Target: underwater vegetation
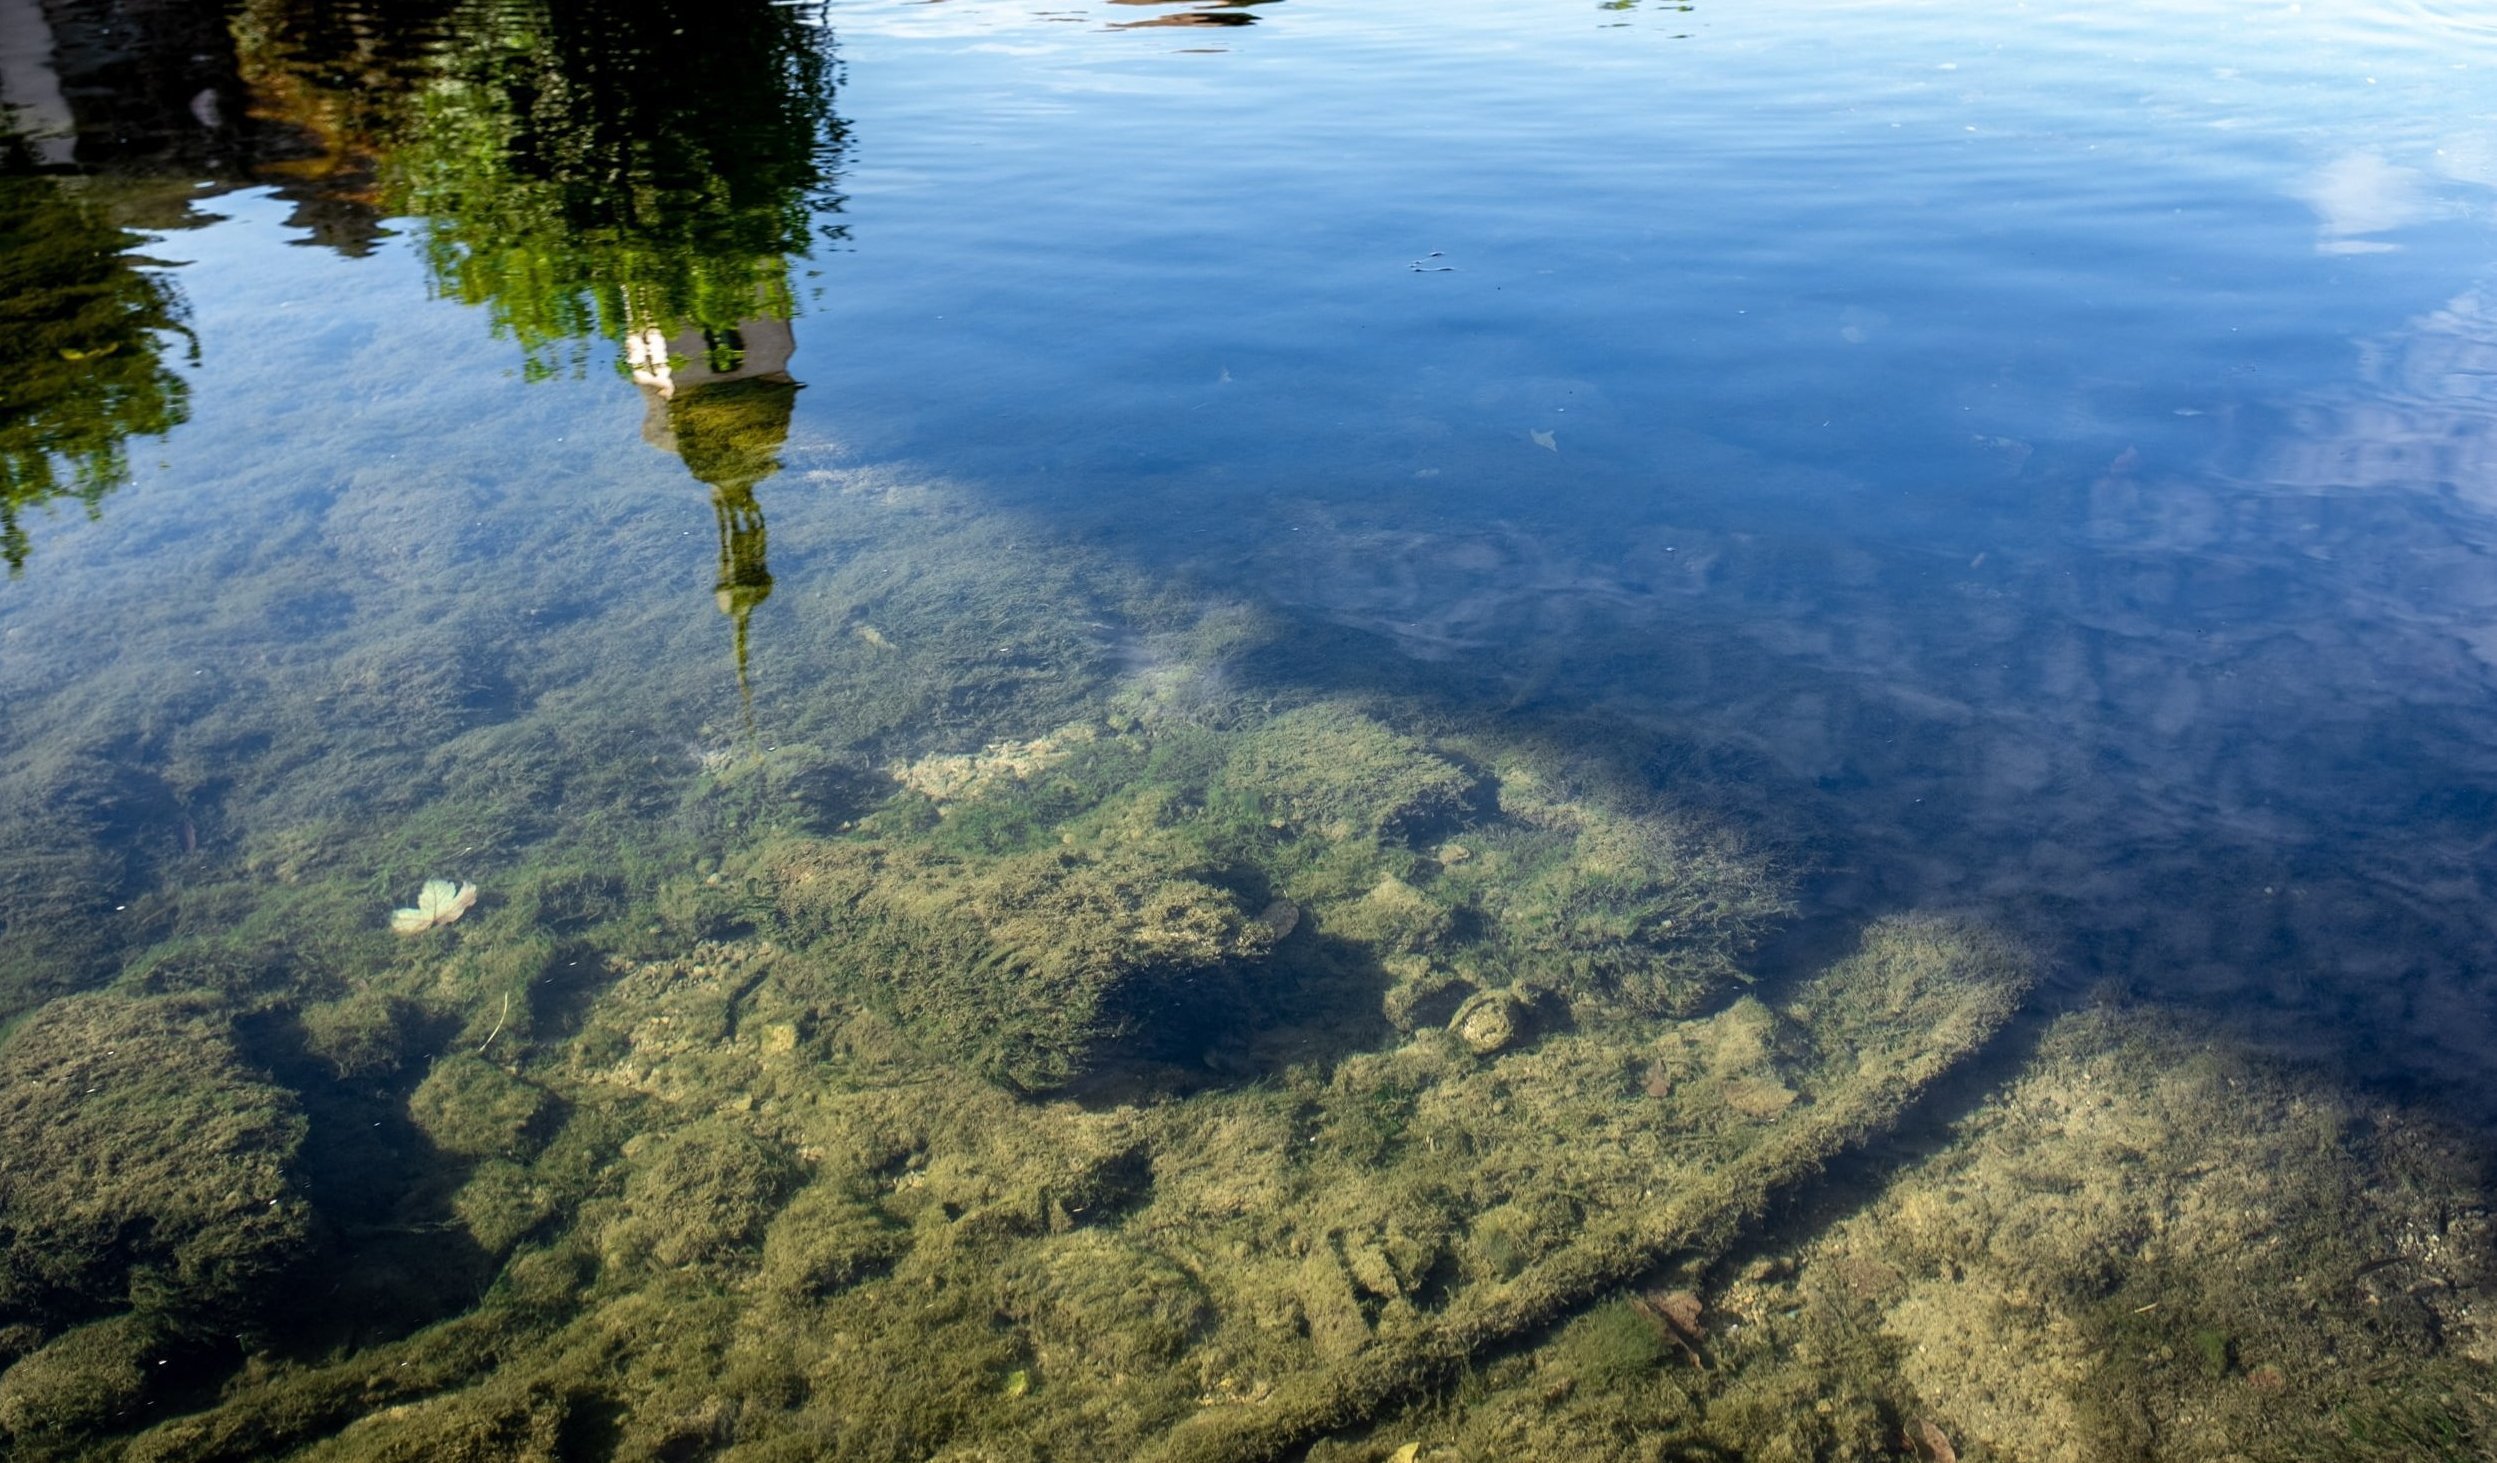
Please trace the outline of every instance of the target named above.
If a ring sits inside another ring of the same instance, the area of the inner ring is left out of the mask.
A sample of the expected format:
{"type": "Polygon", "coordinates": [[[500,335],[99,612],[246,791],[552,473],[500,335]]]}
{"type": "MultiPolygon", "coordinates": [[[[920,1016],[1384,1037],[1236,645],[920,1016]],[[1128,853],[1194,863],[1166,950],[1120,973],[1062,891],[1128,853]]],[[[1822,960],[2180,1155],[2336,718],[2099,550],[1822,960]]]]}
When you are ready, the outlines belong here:
{"type": "Polygon", "coordinates": [[[1713,1261],[1679,1264],[1354,1436],[1314,1447],[1313,1463],[1577,1456],[1860,1460],[1947,1457],[2069,1463],[2100,1460],[2458,1460],[2485,1456],[2497,1422],[2486,1378],[2497,1357],[2497,1231],[2484,1199],[2482,1161],[2465,1139],[2344,1089],[2326,1072],[2245,1054],[2197,1019],[2153,1010],[2085,1009],[2055,1021],[2020,1074],[1959,1120],[1947,1142],[1788,1239],[1770,1229],[1713,1261]],[[1694,1325],[1688,1346],[1656,1310],[1675,1284],[1694,1325]]]}
{"type": "Polygon", "coordinates": [[[295,1171],[307,1124],[292,1094],[253,1069],[240,1050],[227,1004],[209,993],[151,996],[100,993],[56,1000],[17,1027],[0,1047],[0,1351],[14,1362],[0,1376],[0,1432],[25,1456],[41,1456],[47,1444],[126,1427],[168,1358],[256,1331],[274,1314],[279,1287],[316,1249],[319,1222],[295,1171]]]}
{"type": "MultiPolygon", "coordinates": [[[[1366,1418],[1675,1256],[1723,1254],[1778,1195],[1884,1127],[2006,1020],[2030,978],[2024,953],[1974,924],[1932,918],[1876,924],[1847,959],[1777,993],[1750,991],[1740,957],[1784,903],[1781,881],[1727,837],[1565,754],[1342,698],[1212,718],[1148,681],[1051,735],[892,764],[884,798],[844,831],[766,835],[658,901],[665,939],[632,939],[618,921],[552,941],[541,922],[579,897],[537,878],[433,956],[414,950],[326,1002],[262,998],[255,1019],[296,1033],[273,1043],[377,1093],[434,1156],[422,1204],[502,1277],[428,1326],[328,1353],[266,1345],[219,1389],[127,1439],[127,1458],[688,1456],[1265,1458],[1366,1418]]],[[[53,1396],[99,1324],[164,1327],[227,1303],[229,1265],[119,1301],[129,1258],[23,1302],[25,1387],[53,1396]]],[[[11,1413],[23,1447],[71,1451],[148,1413],[110,1360],[87,1360],[88,1390],[120,1403],[11,1413]]],[[[115,992],[46,1006],[0,1053],[34,1061],[52,1012],[132,999],[115,992]]],[[[331,1257],[273,1244],[240,1250],[276,1275],[318,1276],[331,1257]]]]}
{"type": "MultiPolygon", "coordinates": [[[[2420,1438],[2476,1447],[2473,1183],[2423,1131],[2182,1034],[2073,1023],[1945,1137],[1886,1146],[1939,1083],[1990,1050],[2035,974],[2027,950],[1973,918],[1900,914],[1856,928],[1818,968],[1755,968],[1791,901],[1782,865],[1599,738],[1411,697],[1249,683],[1277,629],[1025,547],[991,516],[882,475],[822,476],[838,506],[804,620],[839,676],[761,698],[809,739],[743,739],[718,666],[613,694],[614,661],[509,655],[510,631],[484,616],[448,666],[422,613],[130,716],[145,687],[104,675],[26,704],[71,750],[8,753],[8,1027],[0,1049],[0,1450],[31,1459],[1086,1458],[1898,1457],[1927,1425],[1963,1457],[2027,1458],[2034,1438],[2228,1440],[2244,1457],[2399,1457],[2420,1438]],[[412,939],[375,917],[446,868],[496,891],[412,939]],[[2227,1406],[2287,1400],[2304,1430],[2267,1452],[2227,1406]],[[217,747],[284,747],[211,779],[217,747]],[[1835,1170],[1862,1191],[1806,1224],[1835,1170]],[[2292,1352],[2302,1326],[2341,1366],[2292,1352]]],[[[342,557],[387,555],[342,527],[342,557]]]]}
{"type": "Polygon", "coordinates": [[[153,1322],[228,1324],[249,1320],[266,1287],[307,1244],[311,1216],[289,1171],[305,1125],[290,1094],[252,1070],[239,1051],[224,1004],[204,992],[141,998],[101,992],[53,1002],[16,1028],[0,1053],[0,1318],[14,1324],[127,1311],[153,1322]]]}

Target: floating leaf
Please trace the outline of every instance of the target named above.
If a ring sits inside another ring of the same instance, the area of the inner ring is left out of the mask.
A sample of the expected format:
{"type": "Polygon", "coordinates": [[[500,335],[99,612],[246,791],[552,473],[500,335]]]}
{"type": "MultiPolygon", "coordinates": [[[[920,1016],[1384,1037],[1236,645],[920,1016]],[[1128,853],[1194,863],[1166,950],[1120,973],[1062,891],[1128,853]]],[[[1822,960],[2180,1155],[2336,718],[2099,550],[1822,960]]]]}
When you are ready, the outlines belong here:
{"type": "Polygon", "coordinates": [[[393,912],[391,926],[394,931],[403,935],[415,934],[456,921],[475,903],[477,892],[476,887],[442,879],[426,881],[415,907],[398,909],[393,912]]]}

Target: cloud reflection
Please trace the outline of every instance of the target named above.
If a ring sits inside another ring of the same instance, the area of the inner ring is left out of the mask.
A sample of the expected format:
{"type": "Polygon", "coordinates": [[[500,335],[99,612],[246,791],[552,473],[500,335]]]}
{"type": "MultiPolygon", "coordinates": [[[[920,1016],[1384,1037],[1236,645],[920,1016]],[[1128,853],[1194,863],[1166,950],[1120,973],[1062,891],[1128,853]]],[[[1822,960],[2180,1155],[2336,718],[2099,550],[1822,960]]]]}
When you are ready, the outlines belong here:
{"type": "Polygon", "coordinates": [[[2390,252],[2400,246],[2370,236],[2391,232],[2419,221],[2427,212],[2414,171],[2391,164],[2372,152],[2353,152],[2335,160],[2305,179],[2300,195],[2319,217],[2317,253],[2332,255],[2390,252]]]}

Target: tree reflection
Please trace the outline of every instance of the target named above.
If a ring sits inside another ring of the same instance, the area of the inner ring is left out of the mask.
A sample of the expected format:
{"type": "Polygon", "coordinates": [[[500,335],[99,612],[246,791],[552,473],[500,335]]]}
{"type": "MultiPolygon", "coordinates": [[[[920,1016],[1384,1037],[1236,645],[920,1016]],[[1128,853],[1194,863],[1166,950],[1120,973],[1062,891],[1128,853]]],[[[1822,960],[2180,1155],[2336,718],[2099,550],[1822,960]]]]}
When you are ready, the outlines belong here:
{"type": "Polygon", "coordinates": [[[382,198],[393,211],[420,217],[427,266],[442,293],[488,310],[496,328],[520,344],[535,375],[579,363],[586,342],[642,332],[732,331],[751,319],[788,320],[795,312],[786,261],[809,252],[812,213],[836,205],[829,188],[842,129],[832,110],[831,57],[802,11],[757,0],[698,6],[683,0],[591,5],[584,0],[484,1],[464,6],[449,28],[437,76],[412,99],[402,139],[384,164],[382,198]]]}
{"type": "Polygon", "coordinates": [[[257,183],[291,200],[312,243],[364,254],[396,218],[410,220],[435,293],[485,310],[494,331],[518,345],[526,378],[583,372],[601,350],[661,402],[662,437],[713,492],[723,546],[717,602],[737,623],[741,685],[747,618],[770,592],[757,484],[775,468],[797,385],[786,374],[797,307],[790,263],[811,253],[823,217],[838,213],[834,171],[844,142],[829,33],[815,4],[757,0],[241,0],[130,13],[108,0],[57,0],[42,9],[60,101],[46,160],[63,176],[38,175],[26,145],[13,144],[0,260],[6,545],[13,570],[26,554],[20,514],[30,504],[73,495],[92,507],[123,478],[125,438],[166,431],[184,419],[183,382],[159,362],[161,332],[178,328],[180,303],[169,281],[130,262],[127,236],[88,202],[71,170],[110,174],[117,194],[150,218],[212,190],[257,183]],[[220,14],[232,64],[212,52],[220,14]]]}
{"type": "Polygon", "coordinates": [[[72,499],[94,517],[103,498],[127,478],[126,440],[166,434],[187,416],[187,384],[161,359],[170,335],[184,337],[184,305],[171,280],[130,255],[137,238],[110,221],[74,178],[36,173],[22,141],[0,134],[0,553],[12,577],[22,571],[31,547],[25,517],[33,509],[72,499]]]}
{"type": "Polygon", "coordinates": [[[356,5],[292,0],[244,0],[228,22],[251,146],[249,175],[298,205],[290,224],[306,229],[314,242],[354,257],[368,253],[384,231],[383,164],[407,133],[414,100],[436,82],[461,8],[457,0],[396,0],[385,14],[356,5]]]}
{"type": "Polygon", "coordinates": [[[794,346],[790,261],[810,253],[817,216],[837,211],[833,171],[843,142],[828,35],[811,9],[759,0],[451,0],[395,12],[422,42],[393,41],[375,16],[344,22],[336,9],[292,0],[249,0],[233,27],[257,119],[284,124],[301,142],[291,157],[271,165],[295,195],[413,219],[435,292],[486,310],[494,331],[519,345],[528,379],[583,371],[602,341],[652,401],[647,434],[711,488],[721,547],[714,601],[735,623],[739,687],[747,686],[748,619],[771,592],[763,514],[753,489],[776,468],[798,386],[785,371],[794,346]]]}

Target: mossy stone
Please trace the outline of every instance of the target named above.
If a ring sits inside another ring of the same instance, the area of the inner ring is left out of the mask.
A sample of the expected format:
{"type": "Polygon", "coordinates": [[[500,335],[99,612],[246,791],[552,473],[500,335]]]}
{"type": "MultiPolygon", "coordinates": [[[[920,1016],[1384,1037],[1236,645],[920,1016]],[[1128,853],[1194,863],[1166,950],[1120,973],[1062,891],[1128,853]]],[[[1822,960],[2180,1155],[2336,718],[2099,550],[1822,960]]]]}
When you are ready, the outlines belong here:
{"type": "Polygon", "coordinates": [[[1507,1049],[1524,1038],[1528,1013],[1511,994],[1503,990],[1480,991],[1465,1001],[1450,1018],[1449,1028],[1468,1049],[1479,1056],[1488,1056],[1507,1049]]]}
{"type": "Polygon", "coordinates": [[[1169,1361],[1181,1351],[1210,1316],[1198,1284],[1166,1257],[1098,1231],[1088,1230],[1051,1238],[1026,1249],[1001,1277],[1010,1311],[1025,1321],[1043,1352],[1064,1354],[1111,1371],[1128,1371],[1169,1361]]]}
{"type": "Polygon", "coordinates": [[[837,1182],[821,1181],[803,1188],[773,1219],[764,1239],[761,1280],[767,1290],[794,1299],[820,1299],[885,1270],[910,1246],[909,1231],[837,1182]]]}
{"type": "Polygon", "coordinates": [[[937,1051],[1019,1091],[1040,1092],[1064,1086],[1123,1049],[1181,1043],[1187,1023],[1208,1008],[1220,1009],[1229,975],[1271,953],[1273,928],[1251,916],[1238,897],[1149,848],[1046,849],[975,865],[881,845],[823,843],[792,847],[771,874],[785,926],[825,962],[828,986],[857,981],[896,1011],[908,1030],[937,1051]]]}
{"type": "Polygon", "coordinates": [[[417,1126],[444,1152],[470,1158],[509,1157],[527,1158],[543,1142],[554,1105],[548,1091],[472,1053],[462,1052],[439,1060],[411,1095],[408,1109],[417,1126]]]}
{"type": "Polygon", "coordinates": [[[628,1145],[624,1216],[610,1226],[602,1243],[611,1260],[645,1256],[660,1267],[675,1268],[729,1260],[756,1247],[769,1220],[796,1185],[800,1171],[787,1151],[723,1119],[709,1119],[665,1132],[644,1135],[628,1145]]]}
{"type": "Polygon", "coordinates": [[[1471,807],[1480,779],[1454,761],[1358,709],[1335,703],[1321,703],[1285,713],[1247,735],[1226,772],[1227,781],[1270,800],[1279,814],[1297,826],[1330,838],[1426,839],[1462,820],[1471,807]]]}
{"type": "Polygon", "coordinates": [[[20,1445],[61,1440],[108,1429],[134,1414],[147,1391],[155,1353],[167,1340],[161,1320],[126,1314],[72,1328],[0,1373],[0,1439],[16,1439],[20,1445]]]}
{"type": "Polygon", "coordinates": [[[325,1061],[339,1077],[349,1080],[386,1077],[397,1072],[407,1058],[421,1011],[404,997],[376,990],[364,990],[335,1001],[307,1005],[299,1015],[307,1050],[325,1061]]]}
{"type": "Polygon", "coordinates": [[[124,1304],[152,1313],[234,1322],[280,1299],[280,1278],[309,1253],[312,1215],[291,1173],[306,1128],[291,1096],[245,1065],[223,1003],[208,997],[132,998],[103,992],[58,1000],[35,1013],[0,1045],[0,1318],[72,1319],[124,1304]]]}

